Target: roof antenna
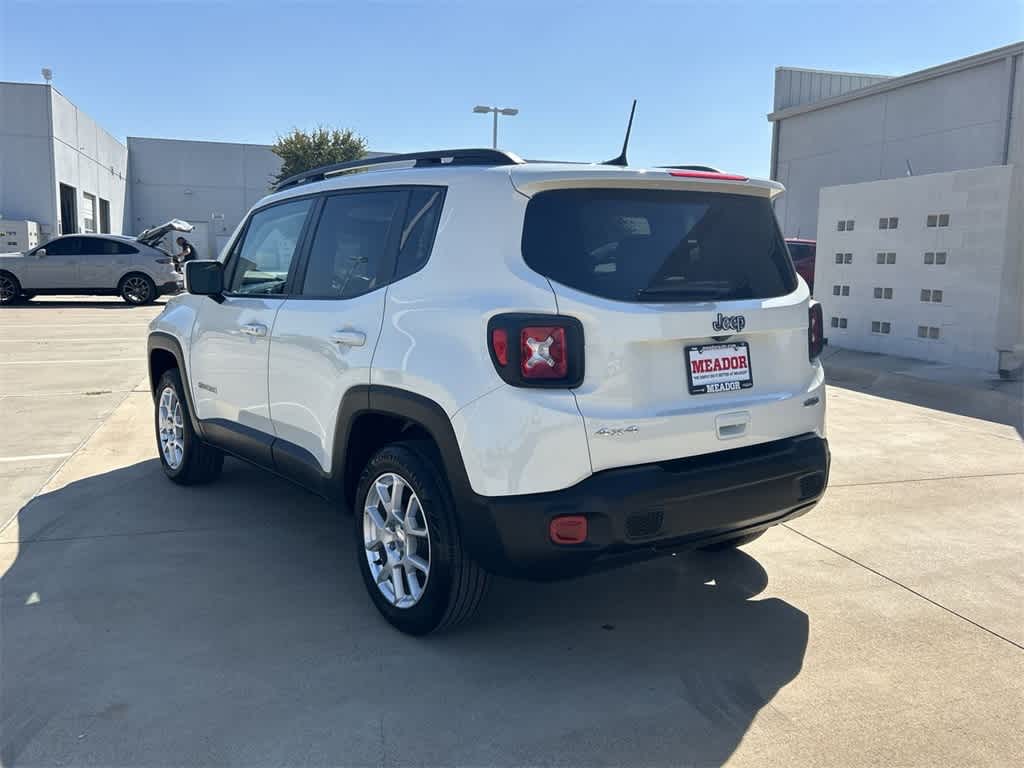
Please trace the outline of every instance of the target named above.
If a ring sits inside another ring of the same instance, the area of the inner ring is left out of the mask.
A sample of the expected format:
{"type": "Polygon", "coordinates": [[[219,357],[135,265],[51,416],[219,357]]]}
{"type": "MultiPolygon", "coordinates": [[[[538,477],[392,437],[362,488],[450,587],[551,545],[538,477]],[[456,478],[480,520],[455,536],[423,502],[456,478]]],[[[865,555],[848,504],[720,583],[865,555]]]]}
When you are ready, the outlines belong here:
{"type": "Polygon", "coordinates": [[[621,153],[617,157],[601,163],[607,165],[622,166],[623,167],[627,166],[627,150],[633,119],[635,112],[637,101],[634,98],[621,153]]]}

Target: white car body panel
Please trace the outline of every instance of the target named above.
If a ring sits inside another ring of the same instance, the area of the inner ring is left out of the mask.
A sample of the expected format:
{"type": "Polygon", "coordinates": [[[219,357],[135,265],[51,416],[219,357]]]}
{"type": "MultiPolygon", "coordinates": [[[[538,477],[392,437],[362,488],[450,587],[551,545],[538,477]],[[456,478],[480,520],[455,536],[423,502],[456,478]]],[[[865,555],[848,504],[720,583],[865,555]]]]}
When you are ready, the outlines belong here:
{"type": "Polygon", "coordinates": [[[366,294],[345,300],[289,298],[283,303],[275,321],[270,344],[269,369],[269,411],[276,435],[311,453],[325,474],[331,472],[333,445],[339,407],[345,394],[351,387],[370,384],[371,364],[379,336],[385,301],[385,287],[366,294]],[[331,337],[340,332],[363,334],[363,345],[334,342],[331,337]]]}
{"type": "Polygon", "coordinates": [[[221,303],[205,298],[197,313],[189,348],[190,379],[197,417],[201,419],[221,419],[270,435],[274,434],[270,414],[267,376],[271,333],[277,313],[284,300],[273,296],[226,296],[221,303]],[[246,335],[243,330],[245,326],[263,326],[263,336],[246,335]]]}

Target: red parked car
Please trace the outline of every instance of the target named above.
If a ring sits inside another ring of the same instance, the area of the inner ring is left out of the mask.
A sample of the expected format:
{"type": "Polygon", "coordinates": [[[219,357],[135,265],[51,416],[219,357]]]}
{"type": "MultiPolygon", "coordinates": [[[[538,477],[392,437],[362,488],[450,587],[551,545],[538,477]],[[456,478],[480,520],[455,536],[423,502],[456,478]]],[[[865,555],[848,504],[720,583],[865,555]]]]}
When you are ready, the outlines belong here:
{"type": "Polygon", "coordinates": [[[796,238],[786,238],[786,243],[796,270],[807,283],[813,294],[816,247],[816,240],[796,238]]]}

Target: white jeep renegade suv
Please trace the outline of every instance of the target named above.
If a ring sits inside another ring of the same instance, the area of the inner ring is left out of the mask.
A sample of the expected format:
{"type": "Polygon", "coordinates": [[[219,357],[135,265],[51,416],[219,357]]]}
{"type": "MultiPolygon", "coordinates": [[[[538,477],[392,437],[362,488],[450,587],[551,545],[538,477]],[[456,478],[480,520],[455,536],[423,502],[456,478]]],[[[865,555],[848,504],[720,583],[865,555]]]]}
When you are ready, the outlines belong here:
{"type": "Polygon", "coordinates": [[[821,313],[793,268],[770,206],[781,185],[695,167],[637,169],[600,165],[529,163],[496,150],[451,150],[381,158],[319,169],[284,182],[250,211],[220,259],[186,264],[186,294],[171,301],[150,328],[149,358],[160,459],[168,478],[185,485],[214,479],[227,453],[278,473],[354,509],[352,537],[367,590],[380,612],[400,630],[418,635],[459,622],[476,609],[491,573],[547,580],[684,548],[738,545],[811,508],[824,492],[828,474],[821,313]]]}

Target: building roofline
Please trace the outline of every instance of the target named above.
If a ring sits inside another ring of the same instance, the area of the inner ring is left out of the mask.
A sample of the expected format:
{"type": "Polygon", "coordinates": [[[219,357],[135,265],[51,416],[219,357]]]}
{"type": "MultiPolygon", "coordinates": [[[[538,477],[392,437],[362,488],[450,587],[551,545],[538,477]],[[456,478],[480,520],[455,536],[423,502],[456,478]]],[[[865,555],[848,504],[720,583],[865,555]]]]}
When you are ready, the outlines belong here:
{"type": "Polygon", "coordinates": [[[767,119],[771,122],[822,109],[946,75],[1024,53],[1024,41],[1022,41],[897,77],[892,77],[878,83],[850,91],[835,97],[772,112],[767,115],[767,119]]]}
{"type": "Polygon", "coordinates": [[[816,74],[871,78],[880,79],[890,79],[897,76],[872,73],[854,72],[831,70],[810,68],[787,66],[776,66],[774,71],[792,71],[816,74]]]}
{"type": "Polygon", "coordinates": [[[161,137],[127,136],[126,141],[130,142],[134,140],[149,141],[175,142],[182,143],[198,143],[224,145],[257,147],[261,148],[270,149],[272,145],[252,142],[236,142],[228,141],[182,138],[161,137]]]}

